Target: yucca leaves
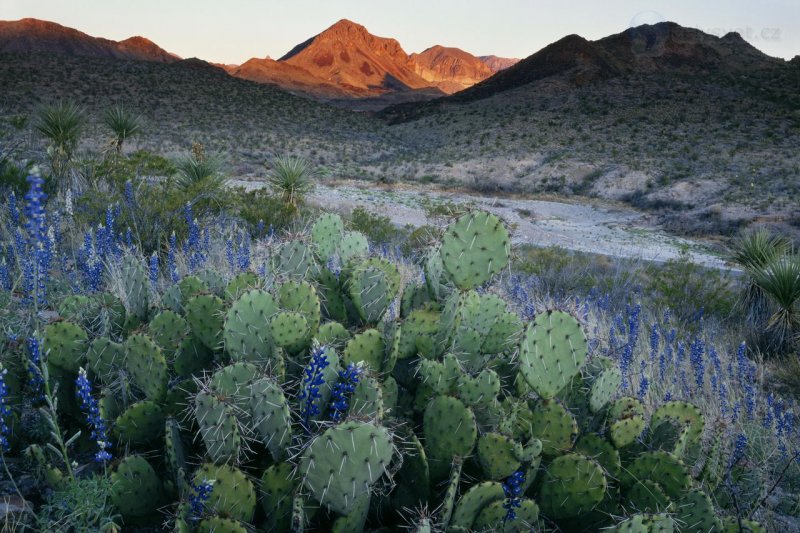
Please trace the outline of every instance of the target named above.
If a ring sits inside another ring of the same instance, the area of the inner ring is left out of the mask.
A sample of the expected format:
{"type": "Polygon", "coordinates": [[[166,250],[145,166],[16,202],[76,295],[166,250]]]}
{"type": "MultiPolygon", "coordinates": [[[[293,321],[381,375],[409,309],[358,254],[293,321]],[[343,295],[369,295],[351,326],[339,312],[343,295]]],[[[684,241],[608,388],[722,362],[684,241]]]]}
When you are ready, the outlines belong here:
{"type": "Polygon", "coordinates": [[[731,256],[732,260],[743,267],[746,271],[754,272],[764,268],[778,258],[787,254],[791,249],[791,243],[786,237],[774,234],[764,228],[745,233],[734,243],[731,256]]]}
{"type": "Polygon", "coordinates": [[[69,171],[73,156],[85,124],[85,114],[82,108],[73,102],[61,101],[42,108],[35,124],[35,129],[49,141],[48,154],[50,158],[53,174],[60,178],[65,178],[69,171]]]}
{"type": "Polygon", "coordinates": [[[124,142],[128,139],[141,133],[141,123],[139,117],[132,115],[124,106],[118,105],[106,110],[103,119],[104,124],[113,132],[114,137],[111,144],[117,153],[121,153],[124,142]]]}
{"type": "Polygon", "coordinates": [[[216,155],[212,155],[208,156],[204,155],[200,156],[196,155],[179,160],[176,164],[178,172],[176,178],[177,185],[182,189],[187,190],[190,188],[199,186],[204,193],[211,193],[220,190],[224,184],[224,178],[221,173],[222,161],[220,157],[216,155]]]}
{"type": "Polygon", "coordinates": [[[280,195],[284,203],[295,209],[302,202],[305,195],[314,188],[313,178],[315,174],[308,161],[304,158],[287,156],[283,156],[272,159],[267,180],[273,191],[280,195]]]}
{"type": "Polygon", "coordinates": [[[800,303],[800,255],[784,255],[763,268],[755,272],[754,281],[776,308],[775,312],[770,317],[767,322],[766,328],[774,334],[779,346],[785,346],[795,341],[800,333],[800,311],[797,307],[800,303]]]}
{"type": "Polygon", "coordinates": [[[745,233],[736,240],[732,247],[730,259],[740,266],[749,277],[741,302],[742,308],[752,322],[761,323],[768,319],[770,312],[770,304],[768,296],[756,280],[760,273],[767,267],[780,258],[786,256],[792,249],[791,243],[786,237],[774,234],[767,229],[762,228],[745,233]]]}
{"type": "Polygon", "coordinates": [[[34,127],[58,149],[70,156],[74,151],[84,127],[85,121],[85,115],[83,110],[73,102],[65,101],[45,106],[40,112],[34,127]]]}

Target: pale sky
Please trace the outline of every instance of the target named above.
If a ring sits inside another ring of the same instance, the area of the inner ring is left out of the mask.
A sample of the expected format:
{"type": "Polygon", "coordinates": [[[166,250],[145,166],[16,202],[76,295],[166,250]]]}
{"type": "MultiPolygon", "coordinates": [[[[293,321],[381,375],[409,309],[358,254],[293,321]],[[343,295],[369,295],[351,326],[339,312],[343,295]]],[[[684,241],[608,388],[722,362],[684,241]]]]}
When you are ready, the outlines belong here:
{"type": "Polygon", "coordinates": [[[592,40],[619,32],[633,25],[669,20],[721,36],[729,31],[739,31],[745,39],[767,54],[788,59],[800,53],[800,0],[671,0],[659,1],[613,0],[376,0],[0,0],[0,21],[32,17],[54,21],[95,36],[119,40],[135,35],[145,36],[167,50],[183,57],[198,57],[209,61],[239,64],[252,57],[280,57],[295,45],[320,32],[341,18],[347,18],[364,25],[375,35],[397,38],[407,53],[420,51],[435,44],[458,47],[476,55],[493,54],[508,57],[525,57],[567,34],[577,33],[592,40]]]}

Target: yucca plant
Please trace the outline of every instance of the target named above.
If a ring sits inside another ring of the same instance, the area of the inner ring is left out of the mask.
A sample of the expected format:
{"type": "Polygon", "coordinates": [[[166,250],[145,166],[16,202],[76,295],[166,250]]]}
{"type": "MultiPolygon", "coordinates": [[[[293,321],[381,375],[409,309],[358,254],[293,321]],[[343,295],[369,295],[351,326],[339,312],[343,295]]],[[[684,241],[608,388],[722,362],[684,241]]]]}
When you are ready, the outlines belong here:
{"type": "Polygon", "coordinates": [[[50,143],[48,150],[54,175],[60,178],[64,178],[68,171],[85,124],[85,114],[83,109],[73,102],[67,101],[61,101],[45,106],[39,113],[35,127],[50,143]]]}
{"type": "Polygon", "coordinates": [[[177,171],[176,183],[181,189],[186,190],[191,188],[202,189],[202,193],[212,193],[221,189],[224,184],[224,178],[221,173],[222,161],[218,155],[208,155],[195,153],[192,156],[181,159],[176,164],[177,171]]]}
{"type": "Polygon", "coordinates": [[[106,110],[103,119],[104,124],[113,132],[113,137],[111,145],[117,154],[121,153],[125,141],[141,133],[141,122],[139,117],[132,114],[123,105],[118,105],[106,110]]]}
{"type": "Polygon", "coordinates": [[[774,234],[766,229],[762,228],[757,230],[746,232],[737,239],[733,245],[730,257],[732,261],[739,265],[749,277],[741,303],[751,320],[757,323],[763,322],[768,316],[768,301],[764,292],[755,280],[756,276],[764,270],[770,264],[789,253],[791,249],[791,242],[785,237],[774,234]]]}
{"type": "Polygon", "coordinates": [[[284,204],[295,210],[303,201],[306,194],[313,190],[314,185],[313,180],[315,173],[306,159],[300,157],[286,156],[275,157],[268,165],[269,169],[267,180],[273,191],[280,196],[284,204]]]}
{"type": "Polygon", "coordinates": [[[790,349],[798,340],[800,333],[800,255],[784,255],[755,273],[754,281],[774,307],[774,311],[766,322],[766,330],[773,335],[775,348],[783,351],[790,349]]]}

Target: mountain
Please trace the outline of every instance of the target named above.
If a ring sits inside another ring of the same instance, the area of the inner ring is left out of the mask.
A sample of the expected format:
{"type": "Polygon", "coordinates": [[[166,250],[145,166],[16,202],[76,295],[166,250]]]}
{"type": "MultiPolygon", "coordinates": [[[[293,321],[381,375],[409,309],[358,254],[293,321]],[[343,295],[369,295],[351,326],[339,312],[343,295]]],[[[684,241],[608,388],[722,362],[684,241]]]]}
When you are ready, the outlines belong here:
{"type": "Polygon", "coordinates": [[[178,57],[162,49],[152,42],[142,37],[133,37],[119,42],[91,36],[77,30],[56,23],[30,18],[26,18],[16,21],[0,21],[0,53],[19,53],[32,52],[95,57],[140,60],[168,63],[178,61],[178,57]]]}
{"type": "Polygon", "coordinates": [[[268,58],[253,58],[238,66],[225,66],[226,71],[232,76],[256,82],[274,84],[285,90],[296,93],[303,93],[321,97],[348,97],[350,93],[334,84],[312,74],[304,68],[282,61],[278,61],[268,58]]]}
{"type": "Polygon", "coordinates": [[[495,73],[510,67],[521,60],[518,58],[505,58],[494,55],[478,56],[478,58],[484,63],[495,73]]]}
{"type": "Polygon", "coordinates": [[[733,32],[721,37],[708,34],[696,29],[683,27],[673,22],[664,22],[653,25],[642,25],[592,42],[578,35],[568,35],[487,79],[453,95],[435,101],[418,104],[402,104],[395,108],[387,108],[385,116],[392,120],[411,120],[430,109],[450,103],[470,102],[547,80],[552,83],[565,84],[569,87],[577,87],[593,82],[626,76],[659,73],[669,75],[691,75],[714,73],[734,74],[786,65],[785,61],[766,55],[748,43],[737,33],[733,32]]]}
{"type": "Polygon", "coordinates": [[[457,48],[435,45],[418,54],[411,54],[410,58],[415,67],[415,72],[426,81],[448,94],[454,93],[467,88],[495,74],[491,68],[477,57],[457,48]]]}
{"type": "Polygon", "coordinates": [[[296,46],[278,61],[299,67],[319,78],[340,87],[354,96],[371,96],[393,91],[424,88],[431,85],[417,73],[413,62],[395,39],[379,37],[370,34],[364,26],[343,19],[319,34],[296,46]]]}

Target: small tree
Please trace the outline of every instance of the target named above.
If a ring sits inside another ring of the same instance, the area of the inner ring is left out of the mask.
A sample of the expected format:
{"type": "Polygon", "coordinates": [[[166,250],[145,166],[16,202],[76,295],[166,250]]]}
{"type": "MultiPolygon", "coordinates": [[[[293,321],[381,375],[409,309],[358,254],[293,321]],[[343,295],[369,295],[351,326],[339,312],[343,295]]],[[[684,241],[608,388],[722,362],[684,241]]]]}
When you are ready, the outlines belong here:
{"type": "Polygon", "coordinates": [[[112,131],[114,136],[110,144],[118,155],[122,152],[124,142],[129,139],[141,133],[141,123],[139,117],[132,114],[122,105],[118,105],[106,110],[103,121],[106,126],[112,131]]]}
{"type": "Polygon", "coordinates": [[[35,127],[50,143],[48,147],[48,154],[54,176],[62,180],[66,178],[71,166],[77,146],[85,124],[85,115],[83,109],[73,102],[67,101],[61,101],[57,103],[45,106],[39,113],[35,127]]]}
{"type": "Polygon", "coordinates": [[[749,277],[742,300],[742,305],[751,321],[758,323],[762,322],[768,317],[768,303],[767,296],[756,280],[757,276],[769,265],[779,258],[789,253],[791,249],[791,242],[783,236],[776,235],[763,228],[747,232],[741,235],[732,246],[731,260],[740,266],[749,277]]]}
{"type": "Polygon", "coordinates": [[[218,155],[207,155],[200,143],[194,143],[192,149],[192,155],[176,162],[177,173],[176,182],[179,187],[185,191],[193,189],[200,194],[210,194],[219,191],[224,184],[224,178],[221,173],[222,161],[218,155]]]}
{"type": "Polygon", "coordinates": [[[302,157],[281,156],[273,159],[269,166],[267,181],[274,192],[280,196],[283,202],[293,210],[303,203],[304,198],[314,187],[313,179],[315,174],[308,161],[302,157]]]}
{"type": "Polygon", "coordinates": [[[773,311],[766,323],[766,331],[770,332],[773,336],[775,348],[782,352],[788,352],[800,338],[800,255],[784,255],[757,272],[754,279],[756,283],[773,306],[773,311]]]}

